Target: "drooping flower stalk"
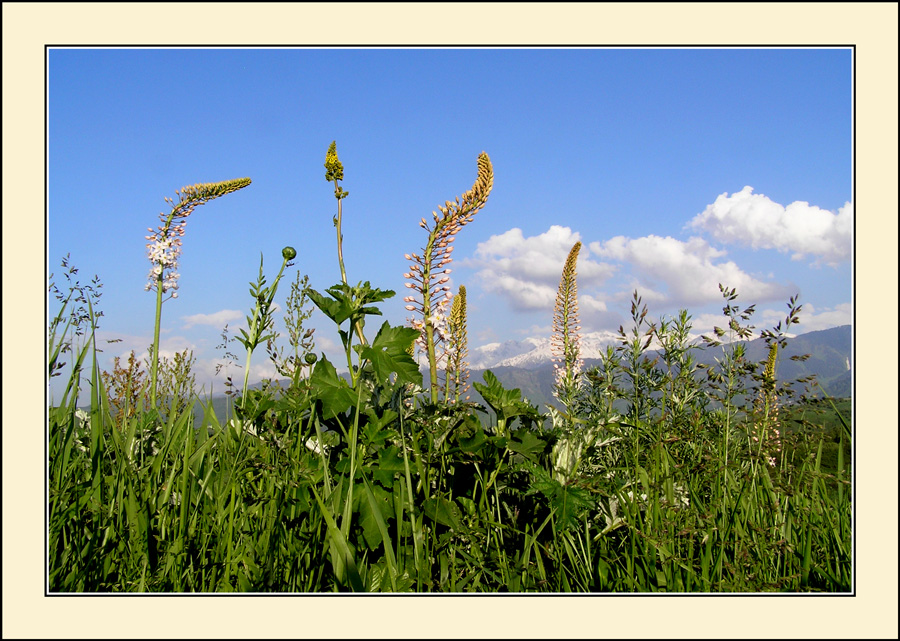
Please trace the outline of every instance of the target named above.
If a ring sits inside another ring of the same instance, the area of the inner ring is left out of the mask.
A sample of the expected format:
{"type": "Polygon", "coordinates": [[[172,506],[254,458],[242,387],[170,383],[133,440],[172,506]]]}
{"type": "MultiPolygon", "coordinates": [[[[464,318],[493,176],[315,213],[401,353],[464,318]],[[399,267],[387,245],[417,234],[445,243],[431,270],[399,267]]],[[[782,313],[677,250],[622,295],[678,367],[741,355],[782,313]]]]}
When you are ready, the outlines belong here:
{"type": "Polygon", "coordinates": [[[465,360],[468,354],[467,339],[467,314],[466,287],[461,284],[456,295],[453,299],[448,322],[449,339],[446,346],[447,362],[445,376],[445,401],[458,403],[461,395],[468,390],[468,364],[465,360]]]}
{"type": "Polygon", "coordinates": [[[551,342],[555,372],[554,396],[568,408],[574,400],[578,382],[578,377],[584,364],[580,357],[580,329],[578,315],[576,265],[581,245],[579,240],[571,249],[566,260],[558,289],[553,320],[553,334],[551,342]]]}
{"type": "Polygon", "coordinates": [[[155,324],[151,363],[151,406],[156,407],[161,309],[165,292],[172,291],[170,298],[177,298],[177,260],[181,253],[182,241],[185,232],[186,220],[196,207],[216,198],[238,190],[251,184],[250,178],[241,178],[227,181],[190,185],[176,191],[178,202],[166,196],[165,201],[171,204],[172,208],[169,214],[159,213],[161,223],[156,230],[148,228],[152,235],[146,235],[149,260],[152,265],[145,291],[156,290],[155,324]]]}
{"type": "Polygon", "coordinates": [[[452,261],[453,242],[458,232],[473,219],[474,215],[485,205],[493,185],[493,169],[488,155],[482,151],[478,158],[478,175],[472,188],[453,202],[449,201],[438,207],[442,215],[432,212],[433,222],[429,224],[423,217],[419,225],[428,232],[428,240],[421,254],[406,254],[407,260],[414,261],[405,277],[408,281],[405,286],[422,295],[420,300],[416,295],[405,297],[406,309],[417,313],[421,318],[410,319],[411,326],[420,331],[420,337],[417,342],[427,355],[429,366],[432,403],[438,403],[438,356],[435,345],[448,338],[447,312],[452,296],[448,283],[451,270],[447,267],[452,261]]]}

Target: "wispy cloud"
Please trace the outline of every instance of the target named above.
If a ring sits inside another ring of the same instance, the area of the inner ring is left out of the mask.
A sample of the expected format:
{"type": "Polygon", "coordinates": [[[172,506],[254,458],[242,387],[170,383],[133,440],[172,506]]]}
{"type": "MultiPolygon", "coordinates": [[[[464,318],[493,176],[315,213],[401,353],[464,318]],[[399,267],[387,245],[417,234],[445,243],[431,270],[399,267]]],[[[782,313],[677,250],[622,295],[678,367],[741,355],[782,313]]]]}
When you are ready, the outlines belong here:
{"type": "Polygon", "coordinates": [[[198,314],[182,317],[181,320],[185,323],[182,329],[189,329],[197,325],[210,326],[221,329],[226,324],[239,319],[243,319],[244,314],[238,310],[230,310],[226,309],[210,314],[198,314]]]}
{"type": "Polygon", "coordinates": [[[745,186],[742,190],[729,196],[726,191],[687,224],[688,229],[706,232],[720,242],[751,247],[755,249],[772,249],[791,254],[794,260],[802,260],[808,255],[816,256],[814,264],[824,263],[833,266],[850,259],[852,243],[853,206],[848,202],[835,213],[799,200],[784,206],[761,194],[754,194],[751,186],[745,186]]]}

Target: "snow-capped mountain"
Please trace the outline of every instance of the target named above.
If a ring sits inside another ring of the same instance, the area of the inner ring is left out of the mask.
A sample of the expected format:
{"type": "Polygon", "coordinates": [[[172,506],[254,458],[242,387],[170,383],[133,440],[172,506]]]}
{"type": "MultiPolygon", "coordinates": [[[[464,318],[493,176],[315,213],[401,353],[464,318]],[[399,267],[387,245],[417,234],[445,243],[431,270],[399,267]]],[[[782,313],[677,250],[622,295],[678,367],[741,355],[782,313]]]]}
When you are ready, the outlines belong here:
{"type": "MultiPolygon", "coordinates": [[[[508,341],[501,343],[492,343],[470,349],[468,359],[469,367],[473,370],[507,366],[528,369],[536,369],[552,361],[551,339],[530,337],[520,341],[508,341]]],[[[617,333],[606,331],[583,334],[580,345],[580,358],[598,358],[606,349],[607,345],[617,343],[617,333]]]]}

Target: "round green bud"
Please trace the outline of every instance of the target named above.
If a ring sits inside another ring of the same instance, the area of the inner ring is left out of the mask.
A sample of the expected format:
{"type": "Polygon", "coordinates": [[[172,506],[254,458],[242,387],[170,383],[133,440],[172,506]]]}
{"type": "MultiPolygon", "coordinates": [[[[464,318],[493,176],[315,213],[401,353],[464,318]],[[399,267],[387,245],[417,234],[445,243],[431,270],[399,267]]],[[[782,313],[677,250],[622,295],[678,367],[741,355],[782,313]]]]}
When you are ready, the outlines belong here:
{"type": "Polygon", "coordinates": [[[317,360],[318,356],[314,353],[307,353],[304,357],[305,362],[310,365],[314,364],[317,360]]]}
{"type": "Polygon", "coordinates": [[[296,251],[293,247],[285,246],[282,251],[283,258],[286,260],[290,260],[294,259],[297,255],[296,251]]]}

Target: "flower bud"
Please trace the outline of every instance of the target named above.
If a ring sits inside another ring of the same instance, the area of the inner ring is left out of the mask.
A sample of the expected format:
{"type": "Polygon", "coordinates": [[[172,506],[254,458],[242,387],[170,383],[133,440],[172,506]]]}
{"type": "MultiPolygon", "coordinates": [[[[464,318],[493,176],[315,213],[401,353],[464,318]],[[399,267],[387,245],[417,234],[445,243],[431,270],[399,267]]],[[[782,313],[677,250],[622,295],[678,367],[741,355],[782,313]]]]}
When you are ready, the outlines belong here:
{"type": "Polygon", "coordinates": [[[294,259],[297,255],[296,251],[293,247],[285,246],[282,251],[283,258],[288,261],[294,259]]]}

